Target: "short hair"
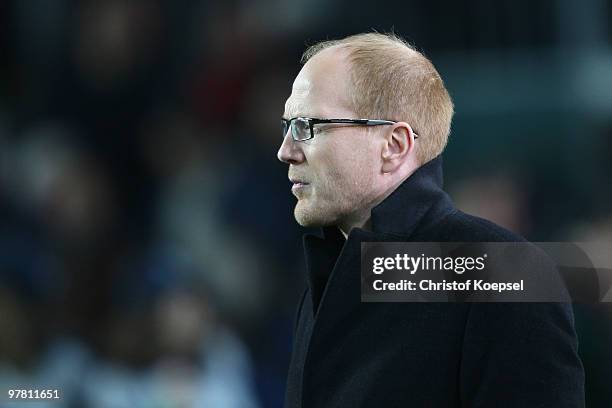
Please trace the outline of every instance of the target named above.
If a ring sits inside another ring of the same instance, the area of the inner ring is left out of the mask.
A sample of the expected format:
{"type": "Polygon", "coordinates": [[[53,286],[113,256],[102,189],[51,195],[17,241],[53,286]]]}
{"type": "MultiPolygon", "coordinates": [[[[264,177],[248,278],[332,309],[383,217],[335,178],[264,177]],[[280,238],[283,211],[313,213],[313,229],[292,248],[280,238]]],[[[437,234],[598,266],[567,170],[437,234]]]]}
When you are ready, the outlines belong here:
{"type": "Polygon", "coordinates": [[[337,47],[347,50],[350,67],[350,77],[354,90],[349,96],[356,114],[363,118],[382,119],[407,122],[419,136],[417,147],[417,159],[421,165],[439,155],[445,148],[449,135],[454,108],[453,103],[442,79],[430,60],[403,39],[393,33],[387,34],[374,32],[353,35],[339,40],[330,40],[317,43],[307,48],[301,59],[302,65],[321,51],[331,47],[337,47]]]}

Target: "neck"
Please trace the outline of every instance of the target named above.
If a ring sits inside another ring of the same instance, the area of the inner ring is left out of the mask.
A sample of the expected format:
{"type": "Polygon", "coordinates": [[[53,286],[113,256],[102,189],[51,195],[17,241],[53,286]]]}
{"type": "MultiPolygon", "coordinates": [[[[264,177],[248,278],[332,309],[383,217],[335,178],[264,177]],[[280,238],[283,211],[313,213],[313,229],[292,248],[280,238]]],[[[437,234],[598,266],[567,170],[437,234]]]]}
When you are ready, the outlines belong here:
{"type": "Polygon", "coordinates": [[[412,173],[412,172],[407,176],[403,178],[398,182],[395,182],[384,190],[382,194],[368,206],[367,210],[346,219],[338,224],[338,228],[346,239],[352,228],[361,228],[367,230],[371,230],[371,215],[372,209],[382,202],[406,180],[412,173]]]}

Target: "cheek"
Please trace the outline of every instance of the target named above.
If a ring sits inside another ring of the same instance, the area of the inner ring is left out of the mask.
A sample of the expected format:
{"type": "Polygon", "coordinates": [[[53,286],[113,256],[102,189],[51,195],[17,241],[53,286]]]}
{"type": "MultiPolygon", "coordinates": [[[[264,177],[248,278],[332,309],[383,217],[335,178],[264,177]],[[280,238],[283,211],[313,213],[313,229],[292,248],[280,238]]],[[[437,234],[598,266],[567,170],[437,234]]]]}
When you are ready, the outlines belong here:
{"type": "Polygon", "coordinates": [[[324,166],[320,166],[317,173],[317,177],[324,191],[320,192],[333,197],[343,196],[357,199],[356,195],[362,196],[365,193],[372,191],[376,172],[376,162],[374,152],[363,149],[358,149],[350,147],[341,150],[337,149],[335,155],[330,155],[320,158],[327,164],[324,166]]]}

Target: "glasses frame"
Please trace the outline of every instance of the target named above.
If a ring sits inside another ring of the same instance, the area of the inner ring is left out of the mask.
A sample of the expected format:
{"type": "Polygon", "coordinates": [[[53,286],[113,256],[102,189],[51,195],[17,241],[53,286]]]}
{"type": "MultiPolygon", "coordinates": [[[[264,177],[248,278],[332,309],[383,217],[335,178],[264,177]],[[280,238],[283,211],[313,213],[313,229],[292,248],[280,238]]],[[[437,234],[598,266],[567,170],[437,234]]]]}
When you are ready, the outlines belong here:
{"type": "MultiPolygon", "coordinates": [[[[372,126],[391,125],[397,123],[397,121],[384,120],[380,119],[355,119],[333,118],[327,119],[304,117],[296,117],[289,119],[281,118],[281,123],[283,131],[283,139],[289,131],[293,140],[299,142],[306,141],[314,138],[314,126],[318,124],[351,124],[365,126],[372,126]],[[310,133],[310,137],[303,139],[296,139],[293,129],[292,123],[297,120],[305,121],[308,125],[310,133]]],[[[414,138],[416,139],[419,137],[417,133],[413,131],[414,138]]]]}

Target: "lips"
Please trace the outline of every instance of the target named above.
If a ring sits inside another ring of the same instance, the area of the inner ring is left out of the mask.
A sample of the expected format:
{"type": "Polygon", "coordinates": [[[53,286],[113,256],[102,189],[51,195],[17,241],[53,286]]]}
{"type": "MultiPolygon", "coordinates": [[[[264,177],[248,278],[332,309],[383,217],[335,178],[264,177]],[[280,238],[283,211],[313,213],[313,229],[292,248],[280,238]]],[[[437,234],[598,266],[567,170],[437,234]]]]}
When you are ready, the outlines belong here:
{"type": "Polygon", "coordinates": [[[308,185],[309,183],[303,180],[296,178],[289,178],[289,179],[294,186],[299,185],[297,186],[301,186],[308,185]]]}
{"type": "Polygon", "coordinates": [[[291,189],[294,195],[299,198],[302,196],[304,190],[308,185],[309,187],[309,183],[301,179],[297,178],[290,177],[289,179],[293,184],[291,189]]]}

